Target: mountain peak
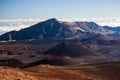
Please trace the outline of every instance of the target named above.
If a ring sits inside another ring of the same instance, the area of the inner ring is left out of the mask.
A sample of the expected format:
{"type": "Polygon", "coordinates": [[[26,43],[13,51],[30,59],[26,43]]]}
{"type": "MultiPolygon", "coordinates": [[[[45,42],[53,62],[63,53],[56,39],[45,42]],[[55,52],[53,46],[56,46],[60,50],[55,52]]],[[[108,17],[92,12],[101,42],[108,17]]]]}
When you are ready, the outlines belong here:
{"type": "Polygon", "coordinates": [[[52,19],[48,19],[51,20],[58,20],[55,18],[50,18],[52,19]]]}
{"type": "Polygon", "coordinates": [[[55,18],[50,18],[52,19],[45,20],[48,21],[59,21],[55,18]]]}

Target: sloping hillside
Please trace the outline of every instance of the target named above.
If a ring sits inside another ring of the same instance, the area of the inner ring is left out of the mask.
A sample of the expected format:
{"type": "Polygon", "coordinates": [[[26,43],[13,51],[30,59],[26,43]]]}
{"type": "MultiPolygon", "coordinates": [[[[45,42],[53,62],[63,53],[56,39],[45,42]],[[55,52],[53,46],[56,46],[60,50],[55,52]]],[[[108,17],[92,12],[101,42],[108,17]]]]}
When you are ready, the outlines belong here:
{"type": "Polygon", "coordinates": [[[90,50],[84,46],[79,43],[66,43],[64,42],[60,44],[55,47],[54,47],[50,49],[45,52],[44,53],[44,54],[48,54],[56,56],[62,56],[75,57],[89,56],[97,56],[99,55],[95,53],[90,50]]]}

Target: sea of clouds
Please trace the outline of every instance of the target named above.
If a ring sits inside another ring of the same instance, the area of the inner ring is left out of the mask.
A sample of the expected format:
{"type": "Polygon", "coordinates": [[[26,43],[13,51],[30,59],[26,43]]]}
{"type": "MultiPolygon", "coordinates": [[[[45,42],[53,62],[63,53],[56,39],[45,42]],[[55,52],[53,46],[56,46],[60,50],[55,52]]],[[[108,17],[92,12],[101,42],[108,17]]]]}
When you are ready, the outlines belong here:
{"type": "Polygon", "coordinates": [[[6,32],[14,30],[18,31],[18,30],[28,27],[37,23],[41,21],[40,19],[35,19],[29,18],[27,19],[0,19],[0,34],[4,34],[6,32]]]}
{"type": "MultiPolygon", "coordinates": [[[[33,19],[34,18],[29,18],[27,19],[0,19],[0,35],[5,33],[6,32],[14,30],[18,30],[17,31],[24,28],[28,27],[37,23],[45,20],[46,19],[41,19],[37,18],[33,19]]],[[[102,26],[107,25],[113,27],[115,27],[120,26],[120,18],[115,17],[107,18],[99,18],[95,17],[97,18],[93,17],[95,18],[80,18],[66,19],[62,18],[57,20],[66,21],[71,21],[69,22],[79,21],[87,21],[92,22],[90,21],[95,22],[98,24],[102,26]]]]}
{"type": "Polygon", "coordinates": [[[120,26],[120,18],[116,17],[103,18],[101,17],[91,17],[87,18],[80,18],[66,19],[62,19],[60,20],[67,21],[72,21],[70,22],[77,21],[83,21],[94,22],[98,24],[99,25],[103,26],[107,25],[108,26],[115,27],[120,26]]]}

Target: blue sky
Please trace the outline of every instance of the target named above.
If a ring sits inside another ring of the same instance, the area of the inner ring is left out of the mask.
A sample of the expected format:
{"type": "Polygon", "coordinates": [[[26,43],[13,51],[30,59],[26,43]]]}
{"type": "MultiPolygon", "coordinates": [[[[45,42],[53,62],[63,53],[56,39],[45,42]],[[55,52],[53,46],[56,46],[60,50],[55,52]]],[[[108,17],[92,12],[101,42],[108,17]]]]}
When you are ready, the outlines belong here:
{"type": "Polygon", "coordinates": [[[0,0],[0,19],[9,19],[26,18],[40,18],[44,19],[53,18],[72,18],[89,17],[119,17],[120,19],[120,0],[0,0]]]}

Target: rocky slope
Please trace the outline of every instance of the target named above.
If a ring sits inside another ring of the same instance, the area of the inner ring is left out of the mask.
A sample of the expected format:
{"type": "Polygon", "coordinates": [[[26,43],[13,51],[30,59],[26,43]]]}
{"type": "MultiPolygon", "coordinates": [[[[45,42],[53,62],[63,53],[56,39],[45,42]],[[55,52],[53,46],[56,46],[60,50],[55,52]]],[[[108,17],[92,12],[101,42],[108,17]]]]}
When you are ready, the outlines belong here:
{"type": "Polygon", "coordinates": [[[22,29],[19,31],[12,31],[4,34],[0,36],[0,40],[9,40],[10,36],[12,39],[13,40],[23,40],[38,39],[57,39],[55,38],[60,39],[71,38],[82,37],[88,35],[87,33],[97,33],[95,34],[99,33],[103,33],[105,32],[104,28],[103,28],[95,23],[93,22],[66,22],[60,21],[56,19],[52,18],[54,19],[50,19],[39,23],[24,29],[22,29]]]}

